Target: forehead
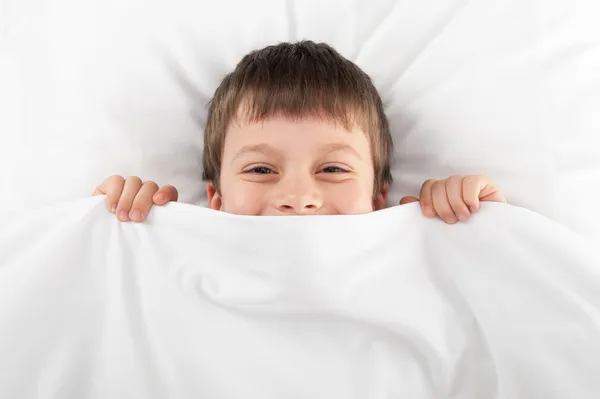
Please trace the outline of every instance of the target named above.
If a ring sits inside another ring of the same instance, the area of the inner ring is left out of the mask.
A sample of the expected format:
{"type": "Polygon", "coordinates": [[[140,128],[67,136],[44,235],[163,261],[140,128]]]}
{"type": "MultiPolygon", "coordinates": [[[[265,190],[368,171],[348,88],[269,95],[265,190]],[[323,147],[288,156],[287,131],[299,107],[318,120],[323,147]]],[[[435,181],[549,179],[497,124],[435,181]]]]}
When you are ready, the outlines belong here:
{"type": "Polygon", "coordinates": [[[224,153],[242,146],[267,143],[273,146],[292,151],[312,148],[318,146],[341,144],[349,145],[357,151],[369,151],[369,144],[367,136],[359,126],[355,125],[348,128],[330,118],[316,117],[292,118],[279,115],[259,121],[250,121],[239,119],[231,123],[226,134],[224,153]]]}

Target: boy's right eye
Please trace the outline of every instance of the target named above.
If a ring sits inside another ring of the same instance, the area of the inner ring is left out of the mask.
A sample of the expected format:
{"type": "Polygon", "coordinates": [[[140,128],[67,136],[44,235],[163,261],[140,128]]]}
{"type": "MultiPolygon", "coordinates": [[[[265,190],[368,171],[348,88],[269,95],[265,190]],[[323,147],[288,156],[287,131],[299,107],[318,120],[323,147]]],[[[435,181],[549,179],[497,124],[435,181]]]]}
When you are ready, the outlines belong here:
{"type": "Polygon", "coordinates": [[[270,169],[270,168],[262,166],[257,166],[259,167],[255,167],[247,171],[247,173],[262,174],[270,174],[274,172],[270,169]]]}

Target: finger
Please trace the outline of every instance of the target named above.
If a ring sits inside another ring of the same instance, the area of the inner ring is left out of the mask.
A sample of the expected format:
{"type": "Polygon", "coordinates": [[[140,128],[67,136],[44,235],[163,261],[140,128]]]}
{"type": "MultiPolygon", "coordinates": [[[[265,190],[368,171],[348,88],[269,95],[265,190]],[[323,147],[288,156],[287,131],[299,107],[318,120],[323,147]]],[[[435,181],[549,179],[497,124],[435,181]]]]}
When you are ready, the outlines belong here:
{"type": "Polygon", "coordinates": [[[466,176],[463,181],[463,198],[472,213],[479,211],[481,201],[498,202],[506,203],[506,199],[503,193],[493,181],[484,176],[466,176]]]}
{"type": "Polygon", "coordinates": [[[131,209],[128,216],[131,221],[138,222],[143,222],[148,214],[150,210],[153,205],[153,195],[160,189],[156,183],[150,181],[148,182],[144,182],[141,187],[134,199],[131,209]]]}
{"type": "Polygon", "coordinates": [[[480,176],[466,176],[463,180],[463,199],[466,205],[468,206],[471,213],[476,213],[479,209],[480,203],[479,199],[480,187],[480,176]]]}
{"type": "Polygon", "coordinates": [[[129,214],[134,200],[139,191],[142,186],[142,180],[138,177],[133,176],[126,179],[124,185],[120,198],[118,202],[116,211],[118,219],[122,221],[129,221],[129,214]]]}
{"type": "Polygon", "coordinates": [[[481,192],[479,194],[479,201],[497,202],[506,203],[507,201],[503,193],[495,183],[489,179],[485,178],[485,180],[481,182],[486,184],[481,188],[481,192]]]}
{"type": "Polygon", "coordinates": [[[434,209],[432,195],[432,188],[436,180],[430,179],[425,181],[421,189],[420,196],[420,203],[422,211],[424,216],[429,217],[433,217],[437,215],[434,209]]]}
{"type": "Polygon", "coordinates": [[[116,212],[117,204],[122,192],[125,180],[123,177],[114,175],[108,178],[99,186],[96,189],[92,195],[94,196],[99,195],[106,195],[106,205],[110,212],[114,213],[116,212]]]}
{"type": "Polygon", "coordinates": [[[439,180],[434,183],[432,188],[432,192],[433,206],[436,213],[443,221],[449,224],[455,224],[458,220],[450,204],[446,190],[446,184],[445,180],[439,180]]]}
{"type": "Polygon", "coordinates": [[[468,220],[471,214],[467,205],[464,201],[462,192],[463,188],[463,183],[464,176],[452,176],[446,180],[446,190],[449,202],[452,209],[459,221],[464,221],[468,220]]]}
{"type": "Polygon", "coordinates": [[[175,186],[167,185],[160,188],[156,193],[153,198],[154,204],[159,205],[163,205],[167,203],[172,201],[174,202],[178,200],[178,192],[175,186]]]}
{"type": "Polygon", "coordinates": [[[400,200],[399,204],[402,205],[410,203],[419,202],[419,198],[410,196],[408,197],[404,197],[400,200]]]}

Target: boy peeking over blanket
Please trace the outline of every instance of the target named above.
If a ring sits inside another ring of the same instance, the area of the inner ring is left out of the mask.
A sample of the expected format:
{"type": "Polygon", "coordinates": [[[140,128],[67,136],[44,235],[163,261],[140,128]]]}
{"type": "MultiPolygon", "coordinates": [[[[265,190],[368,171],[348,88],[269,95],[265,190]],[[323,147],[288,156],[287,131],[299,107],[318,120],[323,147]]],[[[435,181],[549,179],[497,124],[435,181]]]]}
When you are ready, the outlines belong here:
{"type": "MultiPolygon", "coordinates": [[[[393,145],[381,98],[368,75],[357,66],[326,44],[303,41],[296,43],[283,43],[252,52],[243,57],[233,72],[223,79],[210,103],[204,141],[203,166],[210,208],[240,215],[305,215],[360,214],[383,209],[392,179],[390,167],[393,145]]],[[[454,176],[441,180],[427,180],[421,188],[420,197],[404,197],[399,204],[419,201],[423,214],[428,217],[438,216],[448,224],[467,220],[479,207],[480,201],[506,202],[502,192],[490,179],[480,176],[454,176]]],[[[177,189],[171,185],[160,188],[153,182],[144,182],[138,177],[111,176],[95,190],[94,195],[107,195],[107,207],[122,221],[143,222],[154,204],[163,205],[178,198],[177,189]]]]}

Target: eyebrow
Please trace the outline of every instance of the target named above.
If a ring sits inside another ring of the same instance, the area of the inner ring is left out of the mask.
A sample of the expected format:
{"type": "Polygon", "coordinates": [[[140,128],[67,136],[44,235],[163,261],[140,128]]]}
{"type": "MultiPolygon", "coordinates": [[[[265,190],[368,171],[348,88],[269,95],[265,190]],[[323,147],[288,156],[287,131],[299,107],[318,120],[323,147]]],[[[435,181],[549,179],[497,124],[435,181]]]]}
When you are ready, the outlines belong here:
{"type": "Polygon", "coordinates": [[[323,146],[321,149],[322,155],[326,155],[331,153],[334,152],[342,151],[349,152],[354,156],[360,160],[363,160],[361,155],[351,146],[347,144],[339,143],[333,143],[323,146]]]}
{"type": "Polygon", "coordinates": [[[278,151],[273,147],[268,144],[258,144],[256,145],[250,145],[242,147],[235,155],[232,159],[232,162],[245,155],[249,153],[260,153],[265,155],[269,155],[278,154],[278,151]]]}
{"type": "MultiPolygon", "coordinates": [[[[250,145],[242,147],[235,155],[232,159],[232,162],[245,155],[249,153],[260,153],[264,155],[274,155],[279,156],[279,151],[269,144],[264,143],[262,144],[250,145]]],[[[360,160],[364,160],[363,159],[360,154],[351,146],[347,144],[339,143],[334,143],[325,145],[320,148],[320,155],[322,156],[327,155],[331,153],[341,151],[348,152],[360,160]]]]}

